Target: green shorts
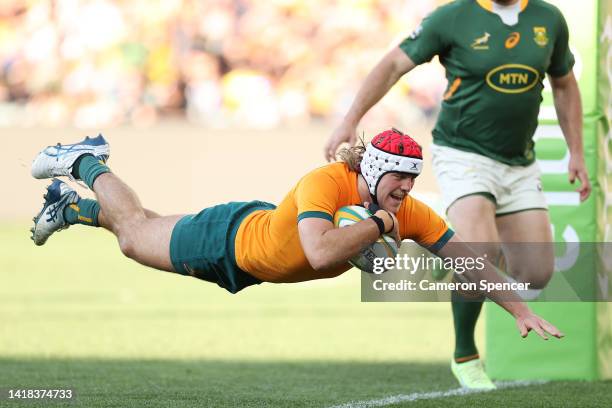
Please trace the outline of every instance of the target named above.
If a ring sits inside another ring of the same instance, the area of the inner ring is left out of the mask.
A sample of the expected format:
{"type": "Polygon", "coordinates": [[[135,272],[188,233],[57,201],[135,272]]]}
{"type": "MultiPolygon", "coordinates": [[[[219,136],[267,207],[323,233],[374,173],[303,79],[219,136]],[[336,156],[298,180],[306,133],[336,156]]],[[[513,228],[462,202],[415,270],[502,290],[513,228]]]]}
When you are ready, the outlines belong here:
{"type": "Polygon", "coordinates": [[[262,282],[239,268],[235,258],[235,240],[238,229],[243,219],[254,211],[264,209],[274,209],[275,205],[265,202],[257,201],[249,202],[232,202],[207,208],[195,215],[188,215],[179,220],[173,230],[170,243],[170,255],[175,271],[180,274],[193,276],[206,281],[213,282],[232,293],[236,293],[248,286],[262,282]]]}

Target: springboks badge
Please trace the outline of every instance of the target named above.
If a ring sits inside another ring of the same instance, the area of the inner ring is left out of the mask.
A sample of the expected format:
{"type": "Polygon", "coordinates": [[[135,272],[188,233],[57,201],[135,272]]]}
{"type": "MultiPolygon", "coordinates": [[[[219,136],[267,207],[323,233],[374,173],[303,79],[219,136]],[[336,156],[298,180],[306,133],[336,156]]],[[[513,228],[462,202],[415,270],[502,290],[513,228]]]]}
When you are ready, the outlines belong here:
{"type": "Polygon", "coordinates": [[[538,46],[543,47],[547,46],[548,45],[549,39],[547,35],[546,27],[534,27],[534,40],[538,46]]]}

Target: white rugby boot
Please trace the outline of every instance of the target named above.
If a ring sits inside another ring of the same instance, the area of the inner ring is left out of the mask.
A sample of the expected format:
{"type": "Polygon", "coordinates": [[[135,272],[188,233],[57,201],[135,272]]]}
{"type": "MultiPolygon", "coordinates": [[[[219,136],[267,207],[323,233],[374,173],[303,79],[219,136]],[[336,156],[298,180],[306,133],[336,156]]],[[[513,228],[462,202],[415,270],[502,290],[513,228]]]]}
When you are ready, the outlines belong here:
{"type": "Polygon", "coordinates": [[[31,173],[34,178],[39,179],[43,179],[62,176],[66,176],[73,180],[72,172],[73,166],[76,160],[81,156],[85,154],[91,154],[106,163],[110,155],[110,147],[108,143],[101,134],[94,138],[87,137],[80,142],[66,145],[58,144],[54,146],[49,146],[42,150],[35,158],[32,164],[31,173]]]}
{"type": "Polygon", "coordinates": [[[30,230],[32,234],[31,238],[37,246],[42,246],[53,233],[67,228],[70,226],[64,218],[64,210],[67,206],[77,203],[80,198],[75,190],[72,189],[68,184],[64,183],[58,179],[53,179],[52,183],[47,188],[47,192],[44,196],[45,201],[42,209],[37,216],[33,218],[34,223],[34,227],[30,230]]]}

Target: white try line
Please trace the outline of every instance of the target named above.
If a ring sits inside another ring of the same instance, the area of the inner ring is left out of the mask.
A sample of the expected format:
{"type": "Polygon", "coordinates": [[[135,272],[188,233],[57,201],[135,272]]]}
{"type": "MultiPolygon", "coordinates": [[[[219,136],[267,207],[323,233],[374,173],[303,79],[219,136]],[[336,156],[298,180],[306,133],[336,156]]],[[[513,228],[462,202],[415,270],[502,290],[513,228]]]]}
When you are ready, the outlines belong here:
{"type": "MultiPolygon", "coordinates": [[[[396,404],[402,402],[411,402],[419,400],[425,400],[456,396],[461,396],[496,391],[494,390],[473,390],[460,388],[443,391],[438,391],[421,393],[403,394],[391,396],[379,399],[362,401],[355,401],[344,404],[334,406],[329,408],[360,408],[381,407],[396,404]]],[[[510,381],[506,382],[496,382],[497,390],[511,388],[545,384],[548,381],[510,381]]]]}

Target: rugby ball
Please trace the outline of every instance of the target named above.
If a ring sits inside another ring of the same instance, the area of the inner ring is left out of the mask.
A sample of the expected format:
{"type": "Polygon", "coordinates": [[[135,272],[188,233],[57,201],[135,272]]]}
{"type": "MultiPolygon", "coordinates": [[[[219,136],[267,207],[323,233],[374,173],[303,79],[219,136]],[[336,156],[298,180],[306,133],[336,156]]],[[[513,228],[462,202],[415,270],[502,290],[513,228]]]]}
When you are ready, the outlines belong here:
{"type": "MultiPolygon", "coordinates": [[[[383,234],[376,242],[362,249],[358,255],[350,259],[349,263],[355,267],[365,272],[372,273],[383,273],[385,270],[382,261],[375,261],[376,258],[395,258],[398,252],[398,247],[396,241],[389,235],[383,234]]],[[[348,226],[373,216],[365,207],[353,205],[351,206],[345,206],[336,211],[334,218],[334,223],[336,227],[340,228],[348,226]]]]}

